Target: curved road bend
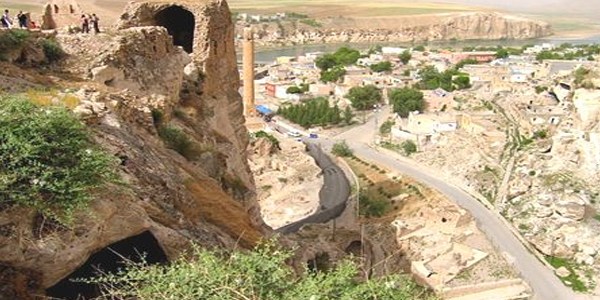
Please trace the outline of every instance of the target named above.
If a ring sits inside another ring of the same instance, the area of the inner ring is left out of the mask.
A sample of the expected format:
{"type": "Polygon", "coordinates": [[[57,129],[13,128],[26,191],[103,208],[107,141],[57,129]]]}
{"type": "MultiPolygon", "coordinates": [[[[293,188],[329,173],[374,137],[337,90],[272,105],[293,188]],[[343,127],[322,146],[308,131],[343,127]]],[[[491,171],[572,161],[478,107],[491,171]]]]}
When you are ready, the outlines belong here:
{"type": "MultiPolygon", "coordinates": [[[[412,163],[404,162],[383,154],[366,145],[373,137],[378,124],[373,120],[361,126],[353,128],[335,137],[335,141],[345,139],[356,155],[412,177],[420,182],[437,190],[469,212],[477,221],[477,225],[496,246],[501,251],[508,255],[510,261],[533,290],[535,299],[544,300],[566,300],[581,299],[586,296],[576,294],[559,280],[551,269],[547,267],[525,248],[500,219],[498,214],[490,211],[480,202],[459,188],[447,183],[431,174],[427,174],[412,163]]],[[[320,139],[325,149],[330,149],[334,141],[320,139]]],[[[384,120],[386,112],[382,111],[376,117],[380,120],[384,120]]]]}
{"type": "Polygon", "coordinates": [[[296,232],[304,225],[310,223],[325,223],[339,216],[344,210],[348,199],[350,195],[350,185],[344,173],[319,146],[309,141],[305,141],[306,146],[309,153],[314,159],[316,163],[323,172],[324,183],[319,192],[319,208],[312,214],[302,219],[279,228],[276,231],[286,234],[296,232]]]}

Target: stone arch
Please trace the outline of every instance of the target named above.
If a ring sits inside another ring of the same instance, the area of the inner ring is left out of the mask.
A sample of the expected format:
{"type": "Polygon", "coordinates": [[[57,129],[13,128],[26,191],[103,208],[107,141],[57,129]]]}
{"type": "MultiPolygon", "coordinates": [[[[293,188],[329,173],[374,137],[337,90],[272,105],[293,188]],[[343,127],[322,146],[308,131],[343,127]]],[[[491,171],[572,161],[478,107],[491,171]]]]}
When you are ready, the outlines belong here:
{"type": "Polygon", "coordinates": [[[47,296],[54,298],[70,300],[71,299],[92,299],[100,296],[100,288],[96,285],[73,281],[73,279],[89,278],[96,276],[99,272],[112,273],[125,266],[125,260],[129,260],[135,262],[142,262],[143,258],[147,264],[165,263],[168,261],[165,253],[154,236],[150,231],[146,231],[141,234],[124,239],[109,245],[90,256],[84,264],[50,288],[46,289],[47,296]]]}
{"type": "Polygon", "coordinates": [[[55,14],[59,14],[59,9],[58,5],[54,4],[53,8],[54,6],[54,12],[55,14]]]}
{"type": "Polygon", "coordinates": [[[195,17],[190,11],[180,6],[170,6],[158,11],[154,17],[155,24],[166,28],[168,32],[172,37],[175,45],[182,46],[187,53],[193,53],[193,46],[195,22],[195,17]]]}
{"type": "Polygon", "coordinates": [[[75,12],[73,5],[70,4],[69,6],[69,10],[70,14],[74,14],[75,12]]]}

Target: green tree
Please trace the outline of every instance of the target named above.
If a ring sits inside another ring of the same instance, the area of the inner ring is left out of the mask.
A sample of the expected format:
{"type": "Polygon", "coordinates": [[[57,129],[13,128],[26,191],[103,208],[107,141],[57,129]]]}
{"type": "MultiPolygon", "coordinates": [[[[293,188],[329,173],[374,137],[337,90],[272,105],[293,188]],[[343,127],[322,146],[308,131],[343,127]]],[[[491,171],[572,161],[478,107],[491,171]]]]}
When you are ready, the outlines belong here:
{"type": "Polygon", "coordinates": [[[460,69],[466,65],[474,65],[480,63],[476,60],[471,58],[467,58],[469,59],[464,59],[460,61],[455,65],[455,69],[460,69]]]}
{"type": "Polygon", "coordinates": [[[406,87],[405,88],[395,89],[391,90],[389,97],[392,104],[394,112],[398,113],[402,117],[407,117],[411,111],[417,111],[422,112],[426,105],[423,93],[419,90],[414,88],[406,87]]]}
{"type": "Polygon", "coordinates": [[[348,93],[345,97],[351,101],[352,107],[358,110],[365,110],[372,109],[375,105],[380,103],[382,99],[382,93],[380,89],[373,85],[368,85],[361,87],[354,87],[350,89],[348,93]]]}
{"type": "Polygon", "coordinates": [[[399,58],[404,65],[408,64],[408,63],[411,59],[412,58],[412,54],[408,50],[404,50],[399,56],[399,58]]]}
{"type": "Polygon", "coordinates": [[[326,82],[337,82],[344,76],[346,72],[344,68],[342,67],[337,66],[325,71],[321,71],[321,78],[320,76],[321,81],[326,82]]]}
{"type": "Polygon", "coordinates": [[[302,94],[304,92],[301,87],[295,86],[291,86],[287,88],[286,93],[289,94],[302,94]]]}
{"type": "Polygon", "coordinates": [[[390,133],[392,128],[395,123],[393,120],[385,120],[387,121],[383,122],[379,129],[380,134],[385,135],[389,134],[390,133]]]}
{"type": "Polygon", "coordinates": [[[329,70],[329,69],[334,67],[337,66],[337,62],[335,56],[332,54],[326,54],[316,59],[315,64],[317,67],[323,71],[329,70]]]}
{"type": "Polygon", "coordinates": [[[469,76],[462,75],[458,75],[453,79],[452,83],[456,86],[457,89],[466,89],[471,87],[470,80],[469,76]]]}
{"type": "Polygon", "coordinates": [[[332,148],[331,153],[337,156],[344,157],[349,157],[353,155],[353,151],[352,150],[347,144],[344,140],[339,142],[335,143],[332,148]]]}
{"type": "Polygon", "coordinates": [[[507,58],[509,55],[509,50],[508,50],[504,48],[498,48],[498,49],[495,54],[496,58],[507,58]]]}
{"type": "Polygon", "coordinates": [[[377,72],[388,72],[392,70],[392,66],[391,62],[387,61],[385,61],[375,64],[373,64],[369,66],[372,71],[377,72]]]}
{"type": "Polygon", "coordinates": [[[337,105],[331,106],[326,98],[320,97],[308,100],[301,104],[281,106],[278,111],[278,114],[289,120],[306,128],[316,125],[321,125],[323,126],[331,124],[335,125],[341,123],[341,111],[337,105]]]}
{"type": "Polygon", "coordinates": [[[0,207],[10,207],[16,205],[31,207],[47,216],[51,217],[64,224],[70,223],[74,210],[86,207],[92,199],[95,190],[109,182],[116,182],[115,161],[114,157],[101,150],[95,143],[87,127],[69,111],[61,107],[43,107],[37,106],[24,99],[12,97],[0,97],[0,207]]]}
{"type": "Polygon", "coordinates": [[[400,144],[403,151],[406,156],[410,156],[412,154],[417,152],[417,146],[414,141],[410,140],[406,140],[400,144]]]}

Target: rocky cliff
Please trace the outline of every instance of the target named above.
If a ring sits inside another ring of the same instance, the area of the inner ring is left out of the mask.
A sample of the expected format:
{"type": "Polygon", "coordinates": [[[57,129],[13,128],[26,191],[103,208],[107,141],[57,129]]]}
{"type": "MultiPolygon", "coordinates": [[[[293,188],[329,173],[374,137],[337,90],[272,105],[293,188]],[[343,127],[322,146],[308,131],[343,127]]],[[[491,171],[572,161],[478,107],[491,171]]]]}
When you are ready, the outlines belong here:
{"type": "MultiPolygon", "coordinates": [[[[0,299],[27,299],[39,295],[78,268],[94,253],[113,243],[144,232],[151,232],[168,258],[174,258],[194,243],[204,246],[252,247],[268,230],[261,221],[255,198],[254,182],[247,163],[246,150],[248,138],[244,125],[233,41],[233,26],[227,4],[223,1],[215,0],[198,3],[171,3],[131,4],[124,16],[122,30],[99,36],[58,34],[57,38],[68,55],[66,61],[44,69],[27,69],[14,74],[7,72],[3,77],[17,76],[21,85],[12,87],[13,92],[23,92],[33,86],[51,87],[51,92],[27,92],[26,96],[40,98],[49,103],[62,103],[68,99],[71,106],[93,132],[96,141],[119,162],[119,173],[124,185],[107,186],[94,194],[94,200],[88,209],[76,213],[72,226],[63,226],[27,207],[0,208],[0,299]],[[143,22],[140,16],[147,13],[150,20],[159,12],[175,6],[193,14],[194,50],[188,53],[176,46],[166,28],[143,22]],[[165,128],[176,128],[194,149],[192,153],[181,153],[157,132],[165,128]]],[[[6,69],[15,68],[5,61],[6,69]]]]}
{"type": "Polygon", "coordinates": [[[392,17],[364,18],[332,18],[324,20],[318,20],[323,24],[319,27],[313,27],[299,23],[287,24],[283,22],[278,24],[261,24],[253,25],[259,45],[268,46],[278,46],[300,44],[323,43],[373,43],[396,42],[414,42],[464,40],[531,39],[551,35],[550,25],[546,23],[498,13],[470,12],[468,13],[457,13],[392,17]]]}

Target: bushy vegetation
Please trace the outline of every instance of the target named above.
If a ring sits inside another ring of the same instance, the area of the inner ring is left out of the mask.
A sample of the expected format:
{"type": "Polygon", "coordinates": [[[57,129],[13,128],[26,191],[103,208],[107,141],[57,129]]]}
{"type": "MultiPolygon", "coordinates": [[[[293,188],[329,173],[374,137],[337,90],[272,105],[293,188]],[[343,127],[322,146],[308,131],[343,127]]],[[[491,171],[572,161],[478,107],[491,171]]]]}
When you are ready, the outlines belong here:
{"type": "Polygon", "coordinates": [[[259,138],[264,138],[270,141],[273,146],[274,147],[281,150],[279,140],[272,135],[262,130],[255,133],[254,132],[254,137],[259,138]]]}
{"type": "Polygon", "coordinates": [[[600,54],[600,45],[595,44],[591,45],[574,45],[567,43],[562,43],[557,49],[553,50],[546,50],[541,52],[536,55],[536,58],[538,61],[550,59],[559,60],[573,60],[580,59],[593,60],[593,56],[600,54]]]}
{"type": "Polygon", "coordinates": [[[441,88],[447,91],[451,91],[470,88],[471,87],[470,82],[468,75],[460,72],[456,68],[452,68],[440,73],[435,67],[431,66],[426,66],[425,68],[421,69],[419,73],[421,77],[421,81],[417,85],[418,89],[431,90],[441,88]]]}
{"type": "Polygon", "coordinates": [[[424,45],[418,45],[414,47],[413,48],[414,51],[418,51],[422,52],[426,50],[424,45]]]}
{"type": "Polygon", "coordinates": [[[360,57],[360,51],[347,47],[341,47],[335,52],[326,54],[318,58],[315,63],[317,67],[321,70],[321,80],[325,82],[334,82],[339,80],[345,73],[344,66],[355,64],[360,57]]]}
{"type": "Polygon", "coordinates": [[[292,19],[304,19],[309,17],[308,15],[300,13],[292,12],[286,12],[286,17],[292,19]]]}
{"type": "Polygon", "coordinates": [[[383,61],[378,63],[370,65],[369,68],[374,72],[388,72],[392,70],[392,66],[391,62],[387,61],[383,61]]]}
{"type": "Polygon", "coordinates": [[[385,135],[390,134],[392,128],[395,123],[393,120],[385,120],[387,121],[383,122],[379,129],[380,134],[385,135]]]}
{"type": "Polygon", "coordinates": [[[397,89],[392,89],[389,95],[390,103],[392,104],[394,112],[399,114],[402,117],[406,118],[410,112],[417,111],[422,112],[425,108],[426,104],[423,93],[419,90],[414,88],[407,87],[403,88],[397,89]]]}
{"type": "Polygon", "coordinates": [[[406,156],[410,156],[412,154],[417,152],[417,146],[415,142],[411,140],[406,140],[400,144],[401,149],[402,147],[403,152],[406,156]]]}
{"type": "Polygon", "coordinates": [[[314,19],[303,18],[305,19],[300,19],[299,22],[307,25],[312,27],[316,27],[317,28],[322,26],[323,25],[314,19]]]}
{"type": "Polygon", "coordinates": [[[4,60],[8,59],[4,55],[4,53],[17,48],[21,47],[26,40],[30,35],[29,31],[20,29],[11,30],[0,32],[0,60],[4,60]]]}
{"type": "Polygon", "coordinates": [[[174,261],[168,265],[131,265],[125,270],[117,274],[104,276],[86,282],[101,284],[105,299],[124,299],[157,300],[170,299],[189,300],[204,299],[208,300],[271,299],[289,300],[304,299],[354,299],[391,300],[430,299],[430,293],[417,285],[409,277],[397,275],[363,281],[357,279],[360,274],[356,265],[348,261],[343,261],[331,270],[327,270],[326,262],[317,265],[317,270],[312,271],[306,270],[298,276],[287,263],[293,256],[292,252],[281,248],[271,241],[264,243],[252,251],[236,251],[230,254],[223,251],[195,248],[191,254],[174,261]]]}
{"type": "Polygon", "coordinates": [[[458,62],[455,66],[456,69],[460,69],[466,65],[475,65],[479,63],[476,59],[468,58],[466,59],[464,59],[458,62]]]}
{"type": "Polygon", "coordinates": [[[199,152],[196,146],[190,139],[181,129],[171,125],[166,125],[158,127],[158,133],[161,138],[165,143],[167,147],[174,150],[189,160],[195,159],[199,154],[199,152]]]}
{"type": "Polygon", "coordinates": [[[408,50],[404,50],[399,56],[399,58],[404,65],[408,64],[408,63],[411,59],[412,58],[412,54],[408,50]]]}
{"type": "Polygon", "coordinates": [[[368,85],[364,86],[359,86],[351,88],[348,93],[345,97],[351,101],[352,107],[358,110],[365,110],[372,109],[375,105],[380,103],[382,99],[382,93],[380,89],[373,85],[368,85]]]}
{"type": "Polygon", "coordinates": [[[0,100],[0,207],[4,208],[16,205],[31,207],[63,224],[69,224],[75,210],[85,207],[92,199],[93,191],[109,182],[116,182],[115,159],[96,146],[89,131],[70,111],[62,107],[40,107],[24,99],[3,96],[0,100]]]}
{"type": "Polygon", "coordinates": [[[557,269],[563,267],[565,267],[570,273],[570,275],[563,277],[559,277],[565,284],[571,287],[574,291],[581,292],[587,292],[588,288],[578,275],[576,274],[577,264],[573,262],[566,259],[552,256],[545,256],[548,263],[557,269]]]}
{"type": "Polygon", "coordinates": [[[320,80],[324,82],[337,82],[346,74],[346,70],[342,67],[340,66],[336,66],[327,70],[322,70],[320,73],[320,80]]]}
{"type": "Polygon", "coordinates": [[[306,128],[309,128],[315,125],[325,126],[326,125],[337,125],[343,120],[341,114],[342,112],[336,103],[336,105],[331,106],[326,98],[320,97],[305,101],[307,102],[294,105],[285,105],[280,107],[277,113],[287,119],[306,128]]]}
{"type": "Polygon", "coordinates": [[[48,39],[44,39],[41,43],[42,48],[45,56],[48,62],[51,63],[55,62],[59,60],[65,56],[65,53],[59,44],[54,40],[48,39]]]}
{"type": "Polygon", "coordinates": [[[544,86],[535,86],[535,91],[538,95],[539,94],[545,91],[548,91],[548,87],[544,86]]]}
{"type": "Polygon", "coordinates": [[[309,85],[304,83],[302,84],[299,85],[301,86],[291,86],[287,88],[286,93],[291,94],[301,94],[306,93],[309,89],[309,85]]]}
{"type": "Polygon", "coordinates": [[[367,195],[363,192],[360,196],[359,203],[360,207],[359,209],[360,215],[367,217],[382,217],[387,213],[390,208],[390,202],[382,196],[376,197],[367,195]]]}
{"type": "Polygon", "coordinates": [[[341,141],[336,143],[335,143],[332,148],[332,154],[342,157],[349,157],[353,156],[353,152],[351,148],[349,147],[345,141],[341,141]]]}

